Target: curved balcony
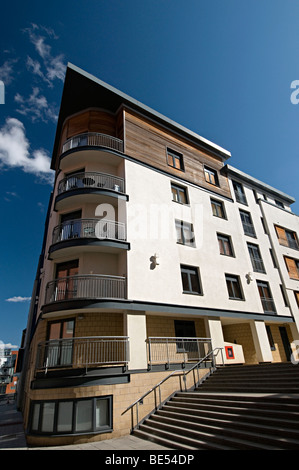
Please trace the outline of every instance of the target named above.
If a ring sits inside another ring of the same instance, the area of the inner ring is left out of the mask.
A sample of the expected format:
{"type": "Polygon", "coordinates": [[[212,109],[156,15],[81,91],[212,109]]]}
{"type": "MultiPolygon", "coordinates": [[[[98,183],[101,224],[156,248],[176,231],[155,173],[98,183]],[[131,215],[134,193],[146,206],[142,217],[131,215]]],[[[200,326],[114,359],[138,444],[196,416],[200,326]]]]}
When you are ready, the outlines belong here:
{"type": "Polygon", "coordinates": [[[80,147],[84,147],[88,146],[95,147],[103,147],[111,149],[119,152],[123,152],[124,148],[123,141],[115,137],[105,134],[93,132],[87,132],[74,136],[70,138],[63,144],[62,149],[62,154],[70,150],[80,147]]]}
{"type": "Polygon", "coordinates": [[[51,255],[51,259],[66,255],[74,252],[80,246],[80,251],[96,249],[102,246],[110,248],[110,251],[116,251],[119,249],[129,249],[129,245],[126,241],[126,227],[124,223],[102,219],[73,219],[60,224],[53,229],[52,239],[52,243],[49,249],[49,254],[51,255]]]}
{"type": "MultiPolygon", "coordinates": [[[[90,275],[76,275],[59,278],[49,282],[46,287],[45,304],[57,303],[67,301],[92,300],[94,301],[104,299],[126,299],[126,278],[121,276],[101,275],[88,274],[90,275]]],[[[72,308],[76,308],[77,301],[74,307],[72,308]]]]}
{"type": "Polygon", "coordinates": [[[55,202],[56,210],[61,210],[66,203],[66,198],[80,198],[80,202],[84,201],[84,197],[88,203],[88,201],[98,201],[100,196],[119,199],[127,199],[125,192],[125,183],[124,179],[117,176],[99,172],[80,172],[66,176],[59,182],[57,194],[55,202]]]}

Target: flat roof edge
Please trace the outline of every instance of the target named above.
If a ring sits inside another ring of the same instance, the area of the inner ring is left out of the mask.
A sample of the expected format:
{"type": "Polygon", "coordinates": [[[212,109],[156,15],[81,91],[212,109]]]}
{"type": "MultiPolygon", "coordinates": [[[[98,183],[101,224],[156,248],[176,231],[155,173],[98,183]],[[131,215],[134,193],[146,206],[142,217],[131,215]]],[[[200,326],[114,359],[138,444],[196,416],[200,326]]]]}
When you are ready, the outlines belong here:
{"type": "Polygon", "coordinates": [[[226,164],[224,168],[232,175],[236,176],[258,187],[263,188],[276,195],[282,198],[290,203],[293,203],[297,201],[292,197],[281,191],[253,177],[234,167],[230,165],[226,164]]]}
{"type": "Polygon", "coordinates": [[[197,140],[203,144],[209,146],[221,154],[221,157],[225,160],[231,157],[231,153],[227,150],[209,140],[205,138],[185,127],[172,120],[164,115],[158,112],[153,109],[119,90],[80,68],[69,62],[66,67],[70,69],[93,81],[106,89],[122,98],[125,102],[129,103],[138,108],[163,121],[167,124],[171,126],[197,140]]]}

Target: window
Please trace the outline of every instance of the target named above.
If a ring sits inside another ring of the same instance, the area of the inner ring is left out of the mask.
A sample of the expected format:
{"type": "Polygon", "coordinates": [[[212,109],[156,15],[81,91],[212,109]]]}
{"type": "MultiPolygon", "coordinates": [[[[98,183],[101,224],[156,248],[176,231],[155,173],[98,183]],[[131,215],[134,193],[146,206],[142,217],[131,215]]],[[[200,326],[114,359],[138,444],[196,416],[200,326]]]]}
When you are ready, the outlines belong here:
{"type": "Polygon", "coordinates": [[[273,338],[270,326],[268,325],[266,325],[266,330],[270,346],[271,350],[276,350],[275,344],[273,338]]]}
{"type": "Polygon", "coordinates": [[[232,247],[231,240],[229,236],[217,233],[217,237],[219,245],[220,254],[228,256],[233,256],[233,252],[232,247]]]}
{"type": "Polygon", "coordinates": [[[280,201],[279,200],[275,200],[275,203],[278,207],[283,208],[284,208],[284,204],[280,201]]]}
{"type": "Polygon", "coordinates": [[[213,199],[211,199],[211,204],[213,216],[215,216],[221,218],[226,218],[224,207],[224,204],[220,201],[213,199]]]}
{"type": "Polygon", "coordinates": [[[250,244],[252,243],[247,243],[248,247],[248,249],[252,265],[255,272],[266,273],[263,262],[258,245],[250,244]]]}
{"type": "Polygon", "coordinates": [[[195,338],[196,336],[195,324],[194,321],[188,321],[174,320],[175,335],[179,339],[176,344],[178,353],[185,352],[191,353],[197,351],[198,347],[197,342],[193,340],[190,340],[190,338],[195,338]],[[184,339],[188,338],[189,341],[184,339]]]}
{"type": "Polygon", "coordinates": [[[293,249],[299,249],[299,247],[296,233],[294,231],[288,230],[282,227],[276,226],[275,224],[275,228],[276,232],[279,242],[279,244],[293,249]]]}
{"type": "Polygon", "coordinates": [[[195,246],[195,242],[193,230],[193,225],[184,221],[176,220],[175,222],[177,238],[177,243],[185,245],[194,247],[195,246]]]}
{"type": "Polygon", "coordinates": [[[167,159],[168,165],[174,168],[179,170],[184,171],[183,156],[183,155],[175,151],[168,149],[167,150],[167,159]]]}
{"type": "Polygon", "coordinates": [[[67,366],[72,364],[73,348],[73,338],[75,323],[74,319],[70,319],[66,320],[54,321],[48,324],[48,329],[47,338],[48,342],[45,351],[44,364],[47,364],[47,367],[67,366]]]}
{"type": "Polygon", "coordinates": [[[243,211],[240,210],[240,214],[244,232],[245,235],[253,237],[256,237],[254,226],[252,222],[251,216],[250,213],[243,211]]]}
{"type": "Polygon", "coordinates": [[[294,291],[295,298],[297,303],[298,309],[299,307],[299,292],[298,291],[294,291]]]}
{"type": "Polygon", "coordinates": [[[240,281],[238,276],[227,274],[225,276],[229,297],[230,299],[237,300],[243,300],[244,298],[242,292],[240,281]]]}
{"type": "Polygon", "coordinates": [[[181,276],[183,289],[183,293],[193,294],[197,294],[197,295],[202,293],[199,278],[198,269],[194,267],[186,266],[181,265],[181,276]]]}
{"type": "Polygon", "coordinates": [[[261,281],[257,281],[257,285],[264,312],[267,313],[276,313],[276,309],[275,306],[270,289],[268,282],[261,281]]]}
{"type": "Polygon", "coordinates": [[[31,401],[30,418],[30,432],[37,434],[52,434],[50,435],[104,432],[112,431],[112,396],[106,397],[96,397],[84,399],[72,400],[31,401]]]}
{"type": "Polygon", "coordinates": [[[248,205],[247,204],[247,202],[243,187],[241,184],[233,181],[233,186],[236,199],[237,202],[248,205]]]}
{"type": "Polygon", "coordinates": [[[183,204],[188,204],[187,189],[172,183],[171,182],[172,199],[175,203],[176,202],[183,204]]]}
{"type": "Polygon", "coordinates": [[[293,279],[299,280],[299,261],[295,259],[287,257],[284,257],[286,265],[288,272],[290,278],[293,279]]]}
{"type": "Polygon", "coordinates": [[[206,182],[207,182],[214,185],[219,186],[219,182],[218,178],[217,171],[207,167],[204,167],[204,173],[206,182]]]}

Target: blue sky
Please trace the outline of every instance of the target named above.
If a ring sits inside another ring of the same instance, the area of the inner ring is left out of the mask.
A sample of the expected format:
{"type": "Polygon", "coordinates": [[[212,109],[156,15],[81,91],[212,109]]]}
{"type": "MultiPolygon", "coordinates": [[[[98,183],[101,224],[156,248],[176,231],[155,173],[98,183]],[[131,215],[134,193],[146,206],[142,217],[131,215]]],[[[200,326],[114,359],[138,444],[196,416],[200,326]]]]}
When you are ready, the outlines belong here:
{"type": "Polygon", "coordinates": [[[0,79],[5,83],[5,104],[0,104],[0,207],[1,215],[0,250],[0,342],[19,346],[23,330],[26,326],[30,298],[42,242],[45,218],[53,175],[49,168],[66,64],[70,62],[231,152],[230,164],[251,175],[295,197],[298,202],[293,205],[294,212],[299,213],[298,166],[299,142],[299,106],[297,93],[299,74],[299,2],[295,0],[101,0],[53,0],[49,2],[15,0],[1,5],[0,26],[0,79]]]}

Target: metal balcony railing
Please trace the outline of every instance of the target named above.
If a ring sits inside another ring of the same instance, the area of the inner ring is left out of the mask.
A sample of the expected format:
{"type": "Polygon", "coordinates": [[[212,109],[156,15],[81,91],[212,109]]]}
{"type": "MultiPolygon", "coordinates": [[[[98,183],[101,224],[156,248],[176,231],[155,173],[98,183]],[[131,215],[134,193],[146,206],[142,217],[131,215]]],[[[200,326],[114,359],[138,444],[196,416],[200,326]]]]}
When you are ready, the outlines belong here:
{"type": "Polygon", "coordinates": [[[63,145],[62,149],[62,153],[63,153],[74,148],[86,146],[101,147],[106,147],[110,149],[122,152],[124,148],[122,140],[112,136],[106,134],[91,132],[83,133],[72,137],[67,140],[63,145]]]}
{"type": "Polygon", "coordinates": [[[207,355],[212,348],[211,342],[211,338],[181,337],[183,338],[173,337],[149,337],[147,341],[148,343],[148,362],[151,367],[154,364],[159,364],[184,363],[198,361],[207,355]]]}
{"type": "Polygon", "coordinates": [[[261,300],[264,312],[267,313],[276,313],[276,310],[274,300],[271,298],[261,297],[261,300]]]}
{"type": "Polygon", "coordinates": [[[58,194],[61,194],[67,191],[74,190],[82,188],[87,188],[102,189],[111,190],[124,193],[125,190],[124,179],[117,176],[112,175],[98,172],[80,172],[73,174],[69,175],[61,180],[58,187],[58,194]]]}
{"type": "Polygon", "coordinates": [[[256,257],[251,256],[251,258],[253,269],[255,272],[266,273],[264,265],[262,258],[256,257]]]}
{"type": "Polygon", "coordinates": [[[244,234],[249,236],[254,237],[256,236],[255,230],[253,224],[242,221],[243,228],[244,230],[244,234]]]}
{"type": "Polygon", "coordinates": [[[65,367],[90,367],[104,365],[128,364],[129,360],[129,338],[126,336],[94,336],[92,337],[77,337],[65,339],[56,339],[43,342],[38,345],[36,365],[36,370],[47,370],[48,368],[65,367]]]}
{"type": "Polygon", "coordinates": [[[126,299],[126,278],[118,276],[98,275],[89,274],[91,275],[77,275],[65,277],[53,280],[48,283],[46,289],[45,303],[59,302],[64,300],[87,299],[100,299],[104,298],[121,299],[126,299]]]}
{"type": "Polygon", "coordinates": [[[106,239],[122,241],[126,241],[126,227],[124,223],[112,221],[104,219],[101,220],[97,219],[76,219],[67,221],[57,226],[53,229],[52,244],[54,244],[63,241],[80,238],[91,238],[106,239]]]}

